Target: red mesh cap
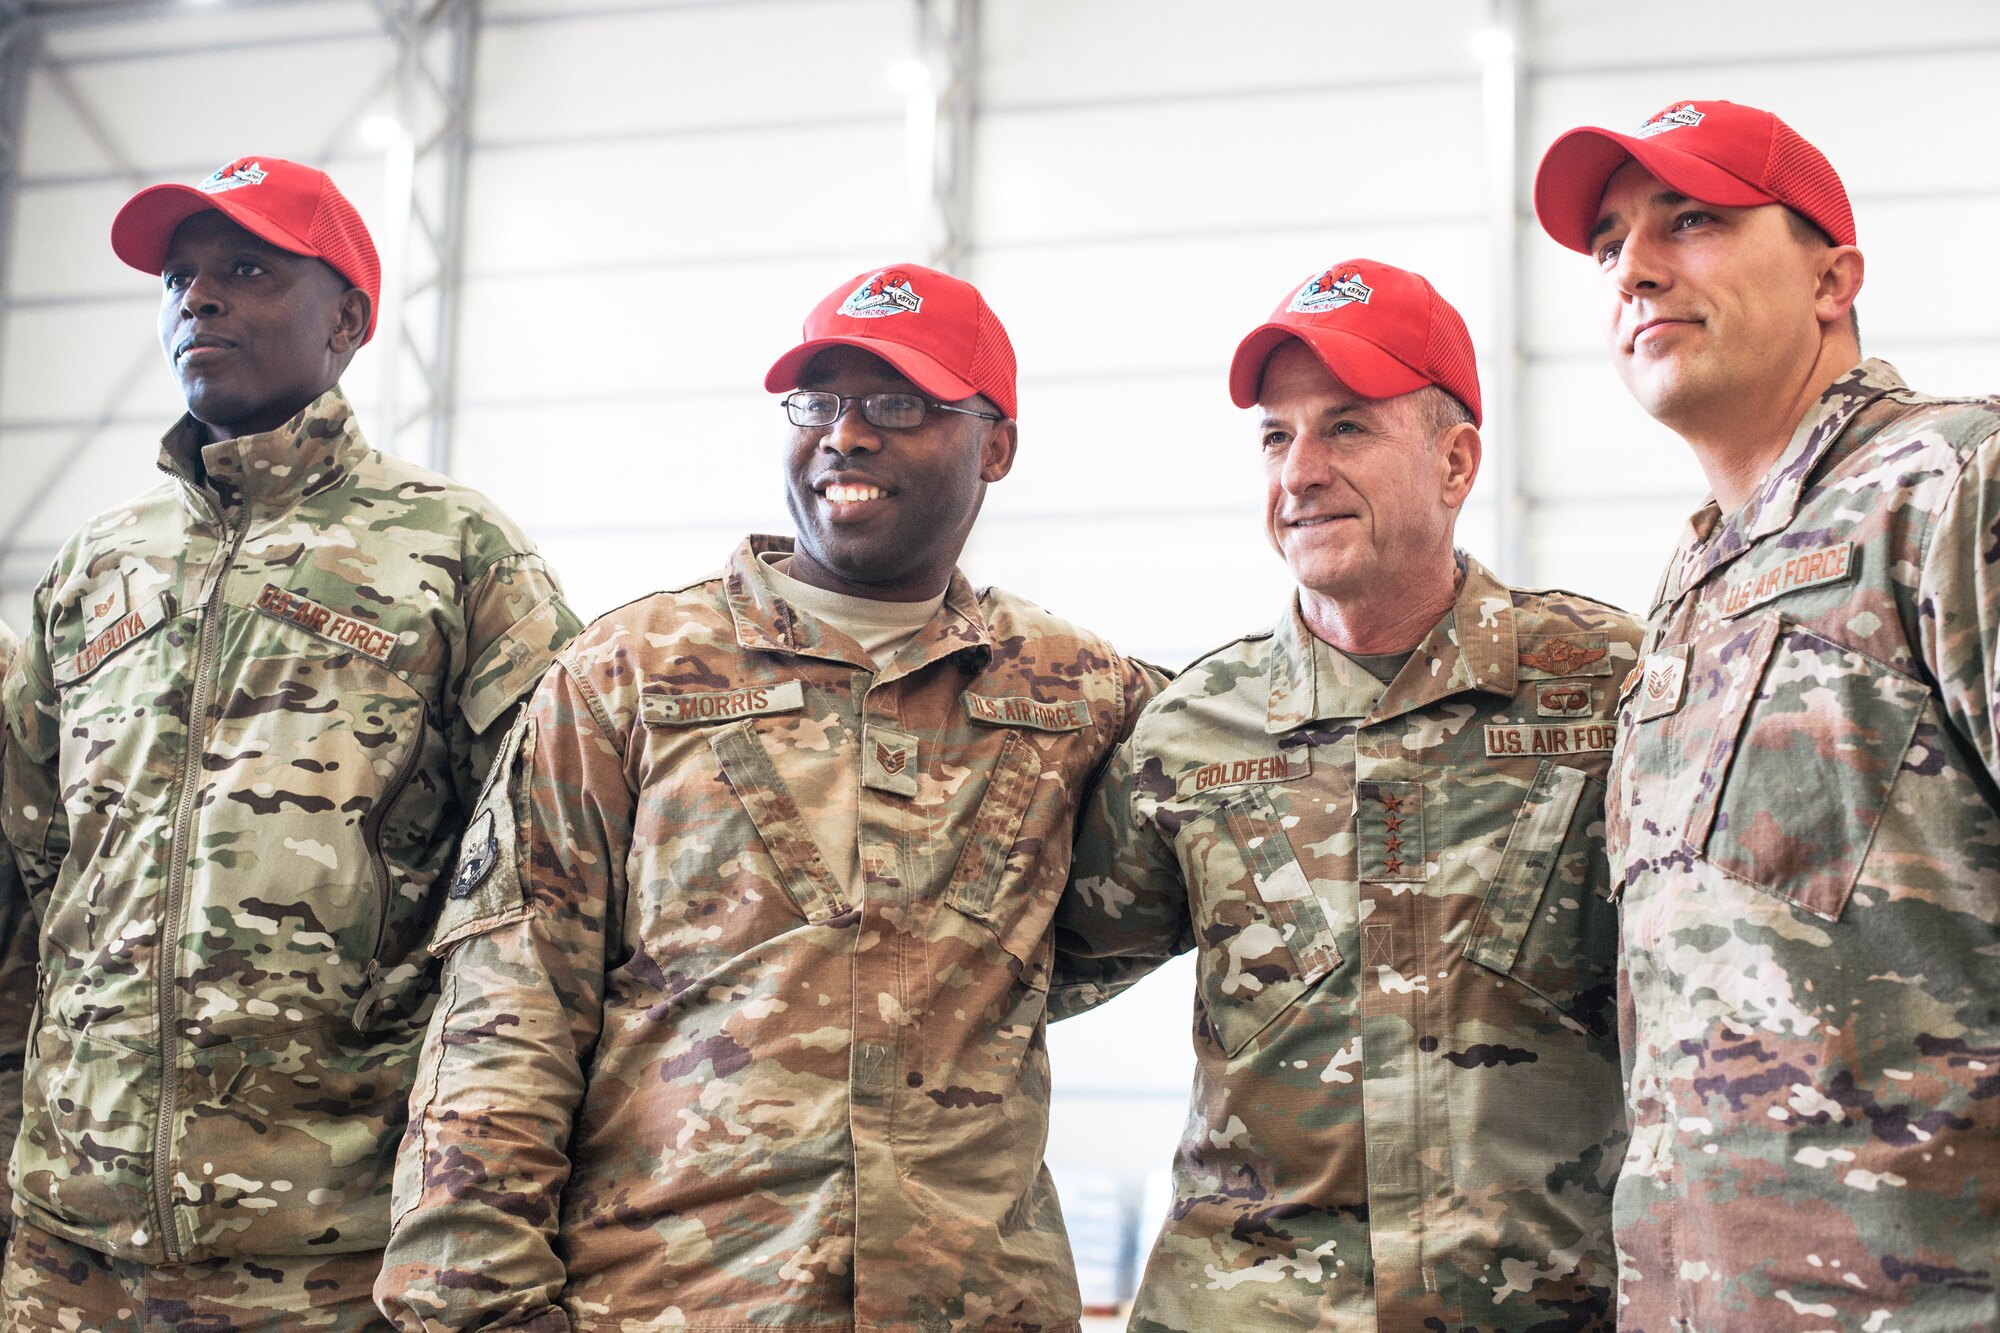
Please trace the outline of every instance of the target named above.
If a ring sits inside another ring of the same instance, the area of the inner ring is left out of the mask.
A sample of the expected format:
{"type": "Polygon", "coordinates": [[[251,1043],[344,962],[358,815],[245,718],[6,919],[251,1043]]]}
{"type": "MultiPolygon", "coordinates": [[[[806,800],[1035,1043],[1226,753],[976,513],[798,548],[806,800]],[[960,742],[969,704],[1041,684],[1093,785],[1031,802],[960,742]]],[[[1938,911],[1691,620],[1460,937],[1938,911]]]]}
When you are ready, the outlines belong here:
{"type": "Polygon", "coordinates": [[[1636,160],[1668,187],[1695,200],[1733,208],[1782,203],[1817,224],[1837,245],[1855,244],[1855,229],[1850,205],[1841,179],[1821,152],[1770,112],[1725,101],[1680,101],[1660,111],[1630,135],[1595,127],[1578,128],[1559,137],[1543,157],[1535,180],[1535,208],[1542,227],[1560,244],[1582,253],[1590,253],[1590,236],[1608,179],[1628,160],[1636,160]]]}
{"type": "Polygon", "coordinates": [[[111,245],[118,257],[132,267],[156,275],[162,271],[174,230],[192,214],[213,208],[262,239],[285,250],[321,259],[370,298],[370,319],[363,341],[373,336],[380,296],[381,268],[372,240],[357,211],[324,172],[277,158],[252,155],[239,158],[223,166],[199,185],[159,184],[140,191],[122,206],[111,227],[111,245]]]}
{"type": "Polygon", "coordinates": [[[832,345],[853,346],[880,356],[924,392],[949,403],[983,393],[1009,418],[1016,416],[1016,359],[1006,332],[977,289],[961,279],[921,265],[905,263],[870,270],[842,284],[816,306],[804,322],[803,341],[777,360],[764,377],[766,388],[774,393],[794,389],[815,352],[832,345]]]}
{"type": "Polygon", "coordinates": [[[1268,320],[1239,343],[1230,369],[1230,393],[1239,408],[1255,405],[1265,363],[1279,344],[1292,337],[1308,344],[1333,376],[1368,398],[1394,397],[1434,384],[1460,401],[1478,424],[1482,419],[1481,399],[1472,342],[1461,315],[1420,275],[1369,259],[1349,259],[1315,273],[1286,298],[1268,320]]]}

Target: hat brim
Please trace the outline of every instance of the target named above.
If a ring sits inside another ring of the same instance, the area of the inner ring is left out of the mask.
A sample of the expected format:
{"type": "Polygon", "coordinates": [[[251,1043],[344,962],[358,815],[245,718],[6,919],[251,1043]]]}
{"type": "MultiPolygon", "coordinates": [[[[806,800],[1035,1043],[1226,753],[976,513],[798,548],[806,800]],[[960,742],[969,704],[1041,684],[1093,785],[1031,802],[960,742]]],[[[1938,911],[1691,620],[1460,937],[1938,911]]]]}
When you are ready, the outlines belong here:
{"type": "MultiPolygon", "coordinates": [[[[854,347],[880,357],[925,393],[945,403],[955,403],[976,395],[981,391],[925,353],[898,342],[848,335],[814,339],[801,343],[780,357],[767,372],[764,383],[768,391],[777,392],[798,388],[808,364],[819,351],[836,346],[854,347]]],[[[997,407],[1009,418],[1014,417],[1014,404],[993,399],[997,407]]]]}
{"type": "Polygon", "coordinates": [[[296,236],[261,214],[233,205],[228,192],[209,194],[189,186],[169,183],[143,189],[126,202],[114,219],[111,230],[111,242],[115,255],[131,267],[157,276],[162,272],[175,230],[189,217],[213,208],[259,238],[290,252],[318,258],[318,251],[308,240],[296,236]]]}
{"type": "Polygon", "coordinates": [[[1255,330],[1240,343],[1230,365],[1231,398],[1238,407],[1252,407],[1259,401],[1260,381],[1269,357],[1283,341],[1295,339],[1308,345],[1328,371],[1349,388],[1369,399],[1396,397],[1433,384],[1431,380],[1366,339],[1342,330],[1269,322],[1255,330]]]}
{"type": "Polygon", "coordinates": [[[1658,138],[1642,139],[1596,127],[1585,127],[1565,133],[1550,146],[1538,167],[1534,187],[1535,211],[1542,227],[1556,242],[1585,255],[1592,251],[1591,237],[1608,179],[1628,161],[1636,160],[1665,185],[1688,198],[1725,207],[1748,207],[1776,202],[1772,195],[1707,160],[1669,146],[1658,138]]]}

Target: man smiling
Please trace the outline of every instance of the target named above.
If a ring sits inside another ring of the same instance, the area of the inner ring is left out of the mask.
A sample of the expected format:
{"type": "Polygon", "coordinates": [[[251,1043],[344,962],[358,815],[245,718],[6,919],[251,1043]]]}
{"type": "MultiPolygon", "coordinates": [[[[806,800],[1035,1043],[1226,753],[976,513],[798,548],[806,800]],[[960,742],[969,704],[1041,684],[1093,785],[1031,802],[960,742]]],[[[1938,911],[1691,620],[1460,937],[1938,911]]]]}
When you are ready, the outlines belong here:
{"type": "Polygon", "coordinates": [[[1000,590],[972,588],[954,566],[990,485],[1006,477],[1016,452],[1014,357],[1005,332],[975,288],[941,272],[909,264],[859,275],[823,300],[764,382],[787,397],[786,489],[797,538],[750,537],[719,575],[630,604],[591,626],[545,679],[481,802],[435,948],[447,978],[398,1170],[397,1223],[378,1294],[405,1330],[849,1327],[888,1330],[1075,1330],[1080,1306],[1061,1214],[1041,1159],[1050,1090],[1043,1034],[1053,954],[1048,927],[1067,874],[1073,816],[1084,786],[1160,679],[1091,636],[1000,590]]]}
{"type": "Polygon", "coordinates": [[[1628,679],[1606,819],[1624,919],[1621,987],[1633,1135],[1615,1206],[1621,1265],[1621,1328],[1646,1333],[1700,1329],[1904,1331],[2000,1328],[2000,753],[1995,682],[2000,650],[2000,403],[1919,394],[1884,361],[1862,359],[1853,307],[1864,271],[1846,191],[1827,158],[1773,114],[1726,101],[1679,101],[1628,134],[1584,127],[1557,140],[1537,173],[1536,210],[1550,236],[1598,264],[1600,317],[1614,366],[1643,408],[1687,441],[1714,494],[1692,517],[1653,605],[1642,669],[1628,679]]]}
{"type": "Polygon", "coordinates": [[[1606,888],[1600,819],[1614,683],[1633,660],[1637,626],[1616,610],[1566,592],[1511,589],[1453,546],[1454,525],[1481,462],[1479,379],[1464,322],[1421,276],[1359,258],[1309,277],[1238,347],[1229,378],[1235,403],[1258,408],[1267,534],[1299,585],[1278,628],[1233,642],[1195,663],[1147,707],[1089,805],[1057,934],[1086,1003],[1091,979],[1116,990],[1171,953],[1196,950],[1194,1103],[1174,1171],[1175,1197],[1134,1305],[1134,1333],[1296,1328],[1365,1330],[1610,1328],[1609,1189],[1624,1140],[1611,1009],[1616,924],[1606,888]]]}
{"type": "Polygon", "coordinates": [[[0,1010],[9,1046],[26,1050],[24,1123],[12,1159],[16,1223],[4,1263],[8,1329],[356,1329],[381,1326],[370,1296],[388,1226],[389,1179],[435,976],[425,952],[465,814],[514,711],[577,624],[533,546],[482,496],[368,447],[337,381],[373,329],[380,268],[360,216],[322,172],[273,158],[246,157],[194,187],[161,184],[132,197],[112,224],[113,251],[161,282],[159,336],[188,408],[161,443],[162,485],[90,522],[66,544],[34,597],[34,621],[7,687],[3,822],[39,921],[40,1004],[0,1010]]]}

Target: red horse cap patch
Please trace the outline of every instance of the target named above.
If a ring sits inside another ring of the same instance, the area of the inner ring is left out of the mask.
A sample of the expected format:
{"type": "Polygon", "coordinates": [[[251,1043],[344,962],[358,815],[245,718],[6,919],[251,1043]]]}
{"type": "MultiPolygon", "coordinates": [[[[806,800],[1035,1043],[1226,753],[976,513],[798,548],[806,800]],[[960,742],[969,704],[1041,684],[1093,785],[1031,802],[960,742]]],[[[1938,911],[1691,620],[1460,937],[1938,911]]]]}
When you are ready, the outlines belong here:
{"type": "Polygon", "coordinates": [[[838,310],[838,314],[859,318],[878,318],[918,312],[923,298],[914,291],[910,275],[902,269],[889,269],[872,275],[844,299],[838,310]]]}
{"type": "Polygon", "coordinates": [[[1334,309],[1353,303],[1368,304],[1373,289],[1363,282],[1357,271],[1342,275],[1337,269],[1328,269],[1314,277],[1301,287],[1286,307],[1288,311],[1311,313],[1334,309]]]}

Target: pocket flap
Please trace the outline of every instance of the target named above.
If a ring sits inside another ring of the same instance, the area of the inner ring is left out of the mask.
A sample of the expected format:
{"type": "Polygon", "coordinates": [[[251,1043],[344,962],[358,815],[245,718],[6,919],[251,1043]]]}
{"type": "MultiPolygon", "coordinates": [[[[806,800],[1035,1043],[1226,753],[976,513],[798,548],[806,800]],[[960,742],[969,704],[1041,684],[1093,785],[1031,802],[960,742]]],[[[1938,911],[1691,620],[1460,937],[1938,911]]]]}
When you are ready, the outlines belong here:
{"type": "Polygon", "coordinates": [[[1544,761],[1540,764],[1516,818],[1464,954],[1499,973],[1514,971],[1523,943],[1536,916],[1588,777],[1581,770],[1544,761]]]}
{"type": "Polygon", "coordinates": [[[848,911],[840,886],[834,878],[794,799],[750,723],[737,722],[714,730],[707,739],[729,785],[742,804],[774,864],[785,891],[808,921],[821,923],[848,911]]]}

